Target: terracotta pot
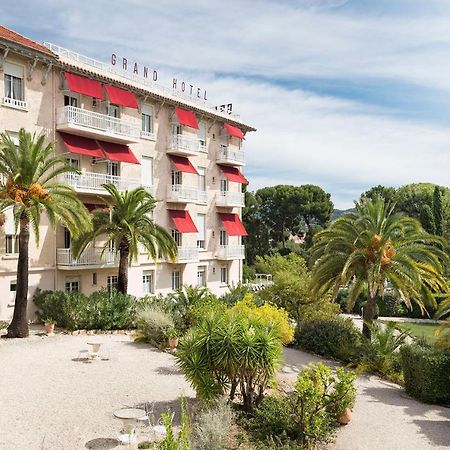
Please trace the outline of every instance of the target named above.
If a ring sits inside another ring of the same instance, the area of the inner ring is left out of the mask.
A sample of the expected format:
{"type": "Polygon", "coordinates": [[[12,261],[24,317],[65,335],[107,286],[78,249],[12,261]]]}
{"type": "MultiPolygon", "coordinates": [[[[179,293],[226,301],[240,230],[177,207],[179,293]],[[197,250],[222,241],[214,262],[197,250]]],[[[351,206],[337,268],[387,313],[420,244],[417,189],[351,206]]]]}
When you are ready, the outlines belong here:
{"type": "Polygon", "coordinates": [[[54,330],[55,324],[51,323],[45,323],[45,330],[47,335],[49,334],[53,334],[54,332],[54,330]]]}
{"type": "Polygon", "coordinates": [[[339,418],[338,417],[338,422],[342,425],[346,425],[351,422],[352,416],[352,412],[350,408],[346,408],[339,418]]]}
{"type": "Polygon", "coordinates": [[[169,348],[172,350],[176,348],[177,348],[179,339],[178,337],[172,337],[168,339],[169,348]]]}

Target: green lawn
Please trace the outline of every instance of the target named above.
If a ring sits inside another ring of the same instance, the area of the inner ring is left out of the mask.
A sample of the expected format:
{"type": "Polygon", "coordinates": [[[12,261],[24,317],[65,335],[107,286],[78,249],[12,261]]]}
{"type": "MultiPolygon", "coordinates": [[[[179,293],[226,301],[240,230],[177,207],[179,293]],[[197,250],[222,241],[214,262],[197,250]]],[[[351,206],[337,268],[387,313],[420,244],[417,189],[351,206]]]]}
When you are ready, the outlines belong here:
{"type": "Polygon", "coordinates": [[[431,344],[434,344],[438,338],[434,335],[435,331],[438,326],[437,324],[408,323],[395,322],[395,324],[398,329],[409,332],[412,336],[417,337],[424,337],[427,342],[431,344]]]}

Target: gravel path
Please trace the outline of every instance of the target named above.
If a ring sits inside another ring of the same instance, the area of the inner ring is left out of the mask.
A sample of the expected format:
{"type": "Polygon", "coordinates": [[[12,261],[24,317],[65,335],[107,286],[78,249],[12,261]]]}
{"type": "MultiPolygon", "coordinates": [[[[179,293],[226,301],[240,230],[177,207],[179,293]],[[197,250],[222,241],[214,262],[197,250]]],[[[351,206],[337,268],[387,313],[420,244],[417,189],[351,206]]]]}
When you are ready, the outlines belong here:
{"type": "MultiPolygon", "coordinates": [[[[383,380],[375,376],[360,376],[357,382],[358,393],[352,421],[349,425],[340,428],[337,434],[335,442],[328,447],[331,450],[431,450],[450,449],[450,409],[433,405],[428,405],[417,401],[411,398],[398,386],[383,380]]],[[[280,375],[283,380],[294,381],[299,370],[308,363],[321,361],[335,368],[336,363],[288,347],[285,351],[285,364],[280,375]]]]}
{"type": "Polygon", "coordinates": [[[128,335],[109,335],[79,336],[57,335],[50,337],[34,336],[28,339],[0,340],[0,450],[26,449],[31,450],[62,450],[127,448],[117,446],[116,438],[121,427],[121,422],[113,417],[113,411],[128,406],[133,406],[155,400],[157,413],[165,411],[168,406],[179,407],[178,396],[183,393],[189,398],[194,395],[184,378],[175,368],[173,355],[155,350],[144,344],[134,344],[128,335]],[[109,354],[110,359],[88,363],[77,360],[79,351],[87,348],[87,342],[103,341],[104,356],[109,354]]]}

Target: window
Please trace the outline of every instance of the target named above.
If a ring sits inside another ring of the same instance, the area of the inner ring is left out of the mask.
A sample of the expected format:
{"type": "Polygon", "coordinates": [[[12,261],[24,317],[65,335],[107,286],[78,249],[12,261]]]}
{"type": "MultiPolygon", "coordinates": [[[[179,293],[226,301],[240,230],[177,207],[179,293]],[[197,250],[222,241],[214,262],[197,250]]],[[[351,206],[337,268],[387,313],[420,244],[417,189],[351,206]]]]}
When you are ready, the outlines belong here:
{"type": "Polygon", "coordinates": [[[229,184],[228,179],[221,179],[220,182],[220,188],[221,192],[228,192],[229,188],[229,184]]]}
{"type": "Polygon", "coordinates": [[[71,246],[71,237],[70,232],[65,226],[64,228],[64,247],[65,249],[69,249],[71,246]]]}
{"type": "Polygon", "coordinates": [[[143,293],[146,294],[154,294],[154,272],[155,271],[152,270],[148,271],[144,271],[142,281],[143,279],[143,293]]]}
{"type": "Polygon", "coordinates": [[[172,289],[175,290],[180,289],[181,287],[181,274],[180,270],[176,270],[172,271],[172,289]]]}
{"type": "Polygon", "coordinates": [[[67,164],[76,169],[79,169],[79,159],[75,158],[66,158],[67,164]]]}
{"type": "Polygon", "coordinates": [[[172,170],[171,174],[172,186],[177,185],[181,185],[182,183],[182,172],[178,171],[172,170]]]}
{"type": "Polygon", "coordinates": [[[152,187],[153,185],[153,158],[146,156],[142,156],[141,169],[141,171],[142,185],[152,187]]]}
{"type": "Polygon", "coordinates": [[[198,266],[197,273],[197,284],[199,287],[206,286],[206,266],[198,266]]]}
{"type": "Polygon", "coordinates": [[[79,292],[80,290],[80,283],[78,278],[66,278],[65,285],[65,291],[68,292],[79,292]]]}
{"type": "Polygon", "coordinates": [[[220,280],[222,284],[228,284],[228,268],[226,267],[221,267],[220,272],[220,280]]]}
{"type": "Polygon", "coordinates": [[[152,134],[153,132],[153,111],[151,106],[147,105],[143,105],[142,110],[142,131],[146,134],[152,134]]]}
{"type": "Polygon", "coordinates": [[[206,190],[206,169],[203,167],[199,167],[197,168],[198,176],[198,189],[203,192],[207,191],[206,190]]]}
{"type": "Polygon", "coordinates": [[[172,134],[175,135],[181,135],[182,133],[182,125],[178,124],[172,124],[172,134]]]}
{"type": "Polygon", "coordinates": [[[5,237],[6,250],[6,254],[18,254],[19,242],[18,236],[13,234],[6,234],[5,237]]]}
{"type": "Polygon", "coordinates": [[[117,162],[108,161],[107,164],[107,175],[112,176],[119,176],[120,172],[119,167],[120,169],[119,163],[117,162]]]}
{"type": "Polygon", "coordinates": [[[107,287],[108,291],[110,291],[114,288],[115,289],[117,289],[118,281],[118,277],[117,275],[113,275],[111,276],[107,276],[107,287]]]}
{"type": "Polygon", "coordinates": [[[11,99],[20,101],[24,101],[24,93],[23,74],[24,72],[22,67],[18,65],[9,63],[5,63],[4,67],[5,97],[11,99]]]}
{"type": "Polygon", "coordinates": [[[97,274],[95,271],[92,275],[92,285],[96,286],[97,284],[97,274]]]}
{"type": "Polygon", "coordinates": [[[111,117],[118,118],[120,117],[120,109],[118,105],[110,104],[109,104],[106,109],[106,114],[111,117]]]}
{"type": "Polygon", "coordinates": [[[219,238],[220,242],[220,246],[224,246],[228,245],[228,235],[226,231],[224,230],[220,230],[219,238]]]}
{"type": "Polygon", "coordinates": [[[78,107],[78,99],[75,97],[71,95],[65,95],[64,98],[64,106],[67,106],[78,107]]]}
{"type": "Polygon", "coordinates": [[[207,146],[206,137],[206,127],[204,123],[200,121],[199,126],[198,133],[198,137],[200,144],[201,147],[203,147],[203,150],[206,151],[206,144],[207,146]]]}
{"type": "Polygon", "coordinates": [[[182,244],[182,232],[181,234],[178,230],[172,229],[172,237],[176,243],[176,245],[180,247],[182,244]]]}
{"type": "Polygon", "coordinates": [[[205,249],[205,244],[206,238],[205,234],[206,230],[205,223],[206,225],[206,215],[204,214],[197,214],[197,218],[196,225],[198,231],[197,238],[197,247],[200,249],[205,249]]]}

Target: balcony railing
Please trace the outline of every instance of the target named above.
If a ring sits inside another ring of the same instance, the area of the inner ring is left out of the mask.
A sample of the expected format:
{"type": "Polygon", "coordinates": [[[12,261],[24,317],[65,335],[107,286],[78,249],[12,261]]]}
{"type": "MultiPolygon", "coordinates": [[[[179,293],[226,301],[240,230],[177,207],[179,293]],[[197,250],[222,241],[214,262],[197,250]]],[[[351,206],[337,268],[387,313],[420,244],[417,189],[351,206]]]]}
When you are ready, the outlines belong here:
{"type": "Polygon", "coordinates": [[[136,142],[140,139],[141,131],[140,126],[135,123],[127,121],[96,112],[83,109],[72,106],[59,107],[57,113],[57,128],[60,130],[74,130],[83,131],[80,134],[103,138],[106,137],[119,142],[136,142]]]}
{"type": "Polygon", "coordinates": [[[170,135],[168,138],[168,147],[167,152],[171,153],[183,155],[195,155],[199,153],[200,149],[200,142],[198,138],[191,137],[183,135],[177,134],[179,135],[170,135]]]}
{"type": "Polygon", "coordinates": [[[217,153],[217,163],[222,164],[226,164],[242,166],[245,165],[245,155],[244,151],[225,145],[221,145],[217,153]]]}
{"type": "Polygon", "coordinates": [[[198,249],[197,247],[183,246],[179,246],[177,249],[177,262],[185,262],[198,261],[199,257],[198,249]]]}
{"type": "Polygon", "coordinates": [[[20,100],[8,97],[4,97],[2,102],[4,106],[6,106],[26,111],[28,110],[28,107],[27,102],[20,100]]]}
{"type": "Polygon", "coordinates": [[[202,193],[202,197],[206,192],[201,191],[196,187],[187,186],[180,184],[173,185],[169,185],[167,191],[167,200],[173,202],[192,203],[196,203],[200,202],[199,199],[200,195],[198,194],[202,193]]]}
{"type": "Polygon", "coordinates": [[[220,245],[216,252],[216,258],[222,260],[243,259],[245,256],[245,249],[244,245],[220,245]]]}
{"type": "Polygon", "coordinates": [[[245,194],[238,192],[222,191],[216,194],[216,206],[233,207],[245,207],[245,194]]]}
{"type": "Polygon", "coordinates": [[[140,135],[142,139],[151,140],[156,140],[156,136],[155,133],[147,131],[141,130],[140,135]]]}
{"type": "Polygon", "coordinates": [[[103,248],[92,247],[88,247],[81,255],[78,259],[74,257],[71,249],[63,248],[57,248],[57,265],[62,266],[80,267],[81,266],[113,266],[117,264],[118,258],[115,251],[109,250],[105,250],[102,255],[103,248]]]}
{"type": "MultiPolygon", "coordinates": [[[[119,176],[89,172],[82,172],[81,174],[67,173],[62,174],[62,181],[68,184],[78,191],[97,192],[106,193],[102,185],[108,183],[115,184],[120,191],[130,190],[142,185],[141,179],[132,179],[119,176]]],[[[144,186],[146,190],[153,195],[153,187],[148,186],[144,186]]]]}

